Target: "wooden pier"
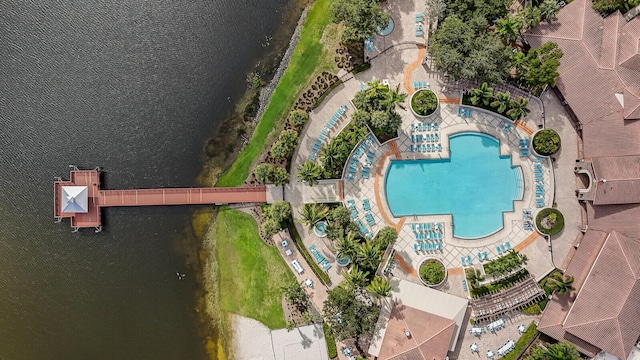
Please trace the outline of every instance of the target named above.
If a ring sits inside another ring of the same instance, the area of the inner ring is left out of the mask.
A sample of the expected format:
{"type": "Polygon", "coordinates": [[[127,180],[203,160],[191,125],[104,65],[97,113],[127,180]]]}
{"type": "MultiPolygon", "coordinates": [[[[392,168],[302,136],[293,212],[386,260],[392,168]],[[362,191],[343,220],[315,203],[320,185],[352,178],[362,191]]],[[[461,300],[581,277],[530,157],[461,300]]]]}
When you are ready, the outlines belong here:
{"type": "Polygon", "coordinates": [[[70,218],[72,228],[76,231],[81,228],[95,228],[96,232],[102,230],[101,208],[105,207],[126,206],[187,205],[208,204],[257,203],[267,203],[267,186],[251,186],[224,188],[175,188],[153,189],[101,190],[99,169],[89,170],[80,170],[74,167],[70,174],[70,181],[65,181],[58,178],[54,183],[54,217],[59,221],[65,218],[70,218]]]}

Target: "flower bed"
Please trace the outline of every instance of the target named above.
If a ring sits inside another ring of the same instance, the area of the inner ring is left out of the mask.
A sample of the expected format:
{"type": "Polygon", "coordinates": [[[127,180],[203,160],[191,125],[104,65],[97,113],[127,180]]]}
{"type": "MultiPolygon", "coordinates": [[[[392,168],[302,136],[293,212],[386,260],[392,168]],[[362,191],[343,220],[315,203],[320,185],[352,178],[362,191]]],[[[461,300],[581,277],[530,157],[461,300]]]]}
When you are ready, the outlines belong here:
{"type": "Polygon", "coordinates": [[[551,208],[545,208],[539,212],[536,216],[536,226],[539,232],[548,235],[554,235],[558,233],[563,229],[564,225],[564,219],[562,214],[559,210],[551,208]]]}
{"type": "Polygon", "coordinates": [[[441,285],[445,281],[446,277],[446,270],[444,264],[440,260],[433,258],[428,258],[421,263],[419,267],[419,273],[421,281],[426,285],[431,287],[435,287],[441,285]]]}
{"type": "Polygon", "coordinates": [[[435,112],[439,105],[438,99],[436,95],[433,91],[427,89],[423,89],[415,92],[411,97],[411,108],[413,113],[417,116],[421,117],[425,117],[430,115],[435,112]]]}

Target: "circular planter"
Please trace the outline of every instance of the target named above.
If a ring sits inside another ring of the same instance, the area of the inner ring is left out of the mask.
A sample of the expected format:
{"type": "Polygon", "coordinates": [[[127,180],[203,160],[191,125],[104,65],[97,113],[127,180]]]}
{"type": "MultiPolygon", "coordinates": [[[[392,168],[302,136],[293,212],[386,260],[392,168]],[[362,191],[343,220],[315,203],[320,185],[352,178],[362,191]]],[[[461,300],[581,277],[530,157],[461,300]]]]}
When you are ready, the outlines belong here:
{"type": "Polygon", "coordinates": [[[541,156],[550,156],[558,152],[561,146],[561,140],[558,133],[556,131],[549,129],[542,129],[537,131],[533,134],[530,147],[536,155],[541,156]],[[545,147],[543,149],[539,149],[540,145],[545,147]]]}
{"type": "Polygon", "coordinates": [[[345,267],[349,265],[351,261],[349,256],[337,256],[336,261],[336,263],[340,266],[345,267]]]}
{"type": "Polygon", "coordinates": [[[564,219],[563,215],[559,210],[552,208],[546,208],[539,211],[536,215],[535,222],[538,232],[548,235],[554,235],[559,233],[563,229],[564,225],[564,219]],[[556,218],[555,223],[551,224],[549,222],[549,215],[555,214],[556,218]]]}
{"type": "Polygon", "coordinates": [[[432,91],[428,89],[421,89],[412,94],[410,100],[411,110],[414,115],[419,118],[425,119],[438,111],[439,107],[439,101],[437,95],[432,91]],[[424,103],[429,103],[434,106],[429,106],[423,110],[421,104],[426,104],[424,103]]]}
{"type": "Polygon", "coordinates": [[[419,277],[423,284],[430,287],[437,287],[441,285],[445,282],[447,273],[446,268],[441,260],[434,258],[425,258],[420,264],[418,268],[419,277]],[[434,281],[429,281],[428,279],[424,279],[423,276],[425,272],[429,274],[433,278],[434,281]],[[434,280],[440,280],[437,282],[434,280]]]}
{"type": "Polygon", "coordinates": [[[392,17],[389,17],[389,21],[387,25],[384,29],[380,29],[380,27],[376,32],[377,34],[381,36],[386,36],[390,34],[394,29],[394,21],[392,17]]]}
{"type": "Polygon", "coordinates": [[[316,235],[321,238],[323,238],[327,236],[326,230],[327,230],[328,223],[325,221],[319,221],[314,225],[313,230],[315,234],[316,235]]]}

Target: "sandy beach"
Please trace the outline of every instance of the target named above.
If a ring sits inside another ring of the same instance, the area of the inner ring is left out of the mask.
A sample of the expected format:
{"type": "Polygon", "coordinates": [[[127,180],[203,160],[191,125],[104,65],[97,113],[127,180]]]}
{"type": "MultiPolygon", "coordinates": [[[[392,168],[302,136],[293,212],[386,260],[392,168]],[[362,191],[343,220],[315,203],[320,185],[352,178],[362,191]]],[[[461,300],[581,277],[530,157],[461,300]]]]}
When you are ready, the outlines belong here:
{"type": "Polygon", "coordinates": [[[270,329],[258,321],[253,319],[234,314],[232,314],[231,319],[233,334],[233,344],[234,358],[237,360],[275,360],[270,329]]]}

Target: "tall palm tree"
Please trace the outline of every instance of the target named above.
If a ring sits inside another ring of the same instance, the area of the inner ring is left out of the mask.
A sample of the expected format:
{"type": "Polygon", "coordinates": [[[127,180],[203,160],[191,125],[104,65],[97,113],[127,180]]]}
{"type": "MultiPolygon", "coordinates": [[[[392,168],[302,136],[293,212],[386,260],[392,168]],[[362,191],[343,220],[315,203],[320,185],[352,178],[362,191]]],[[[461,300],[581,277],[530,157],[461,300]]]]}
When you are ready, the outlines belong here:
{"type": "Polygon", "coordinates": [[[520,25],[519,21],[515,18],[511,16],[507,16],[507,17],[496,20],[496,24],[495,31],[506,43],[512,43],[518,39],[520,35],[520,25]]]}
{"type": "Polygon", "coordinates": [[[504,92],[497,92],[494,97],[495,100],[490,103],[491,107],[497,107],[498,112],[500,113],[504,113],[508,108],[510,104],[511,98],[510,93],[511,92],[508,91],[504,92]]]}
{"type": "Polygon", "coordinates": [[[368,281],[369,272],[363,271],[358,268],[355,264],[348,272],[343,272],[345,286],[348,289],[354,290],[363,288],[368,281]]]}
{"type": "Polygon", "coordinates": [[[493,95],[493,88],[489,87],[486,82],[481,84],[479,88],[471,89],[471,95],[472,93],[471,101],[473,105],[478,105],[480,102],[486,106],[488,105],[493,95]]]}
{"type": "Polygon", "coordinates": [[[518,97],[518,99],[510,101],[510,108],[507,112],[508,116],[515,121],[520,119],[526,116],[530,111],[527,107],[528,107],[528,100],[522,97],[518,97]]]}
{"type": "Polygon", "coordinates": [[[297,176],[300,181],[305,182],[312,186],[318,183],[318,179],[319,179],[322,173],[322,168],[315,162],[311,160],[308,160],[301,164],[297,168],[297,176]]]}
{"type": "Polygon", "coordinates": [[[401,93],[400,90],[400,84],[398,84],[394,91],[394,89],[389,89],[386,97],[382,102],[385,106],[387,111],[389,111],[393,109],[395,105],[395,104],[403,102],[406,99],[407,95],[406,93],[401,93]]]}
{"type": "Polygon", "coordinates": [[[355,240],[355,233],[350,232],[345,235],[339,238],[336,244],[336,255],[340,257],[349,257],[354,263],[356,258],[358,245],[355,240]]]}
{"type": "Polygon", "coordinates": [[[524,66],[526,63],[526,58],[525,54],[521,51],[517,50],[510,55],[511,66],[516,70],[516,76],[518,76],[523,73],[524,66]]]}
{"type": "Polygon", "coordinates": [[[576,290],[572,285],[575,279],[571,276],[564,276],[556,273],[556,275],[547,279],[547,284],[549,288],[555,291],[559,295],[563,295],[568,292],[576,290]]]}
{"type": "Polygon", "coordinates": [[[303,205],[300,211],[301,218],[296,221],[298,221],[309,228],[310,232],[314,224],[326,217],[329,211],[329,207],[328,206],[315,203],[308,203],[303,205]]]}
{"type": "Polygon", "coordinates": [[[360,245],[357,249],[357,257],[360,264],[363,268],[373,270],[375,271],[381,258],[381,254],[377,247],[373,242],[368,240],[360,245]]]}
{"type": "Polygon", "coordinates": [[[390,279],[383,277],[375,277],[373,280],[366,288],[367,291],[376,298],[380,299],[381,298],[388,297],[391,295],[392,287],[390,284],[390,279]]]}
{"type": "Polygon", "coordinates": [[[321,150],[320,154],[320,158],[324,167],[332,169],[339,165],[342,159],[342,153],[338,143],[333,141],[321,150]]]}

